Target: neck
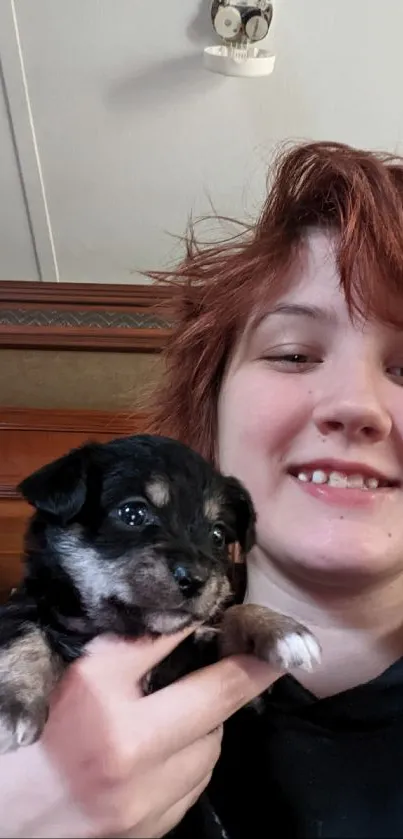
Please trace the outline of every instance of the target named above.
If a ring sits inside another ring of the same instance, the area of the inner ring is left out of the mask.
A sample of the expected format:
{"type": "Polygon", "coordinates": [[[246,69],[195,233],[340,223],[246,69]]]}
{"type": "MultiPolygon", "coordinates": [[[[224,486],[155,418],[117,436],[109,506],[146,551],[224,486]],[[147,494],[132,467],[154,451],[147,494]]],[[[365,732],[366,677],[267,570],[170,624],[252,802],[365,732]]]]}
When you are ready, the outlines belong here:
{"type": "Polygon", "coordinates": [[[323,655],[321,666],[314,672],[309,674],[299,671],[292,674],[306,687],[318,696],[331,695],[353,687],[376,677],[403,655],[402,576],[374,582],[355,581],[353,591],[350,580],[348,585],[326,583],[288,576],[256,547],[248,559],[246,601],[266,606],[276,611],[290,616],[304,624],[314,633],[322,647],[323,655]]]}

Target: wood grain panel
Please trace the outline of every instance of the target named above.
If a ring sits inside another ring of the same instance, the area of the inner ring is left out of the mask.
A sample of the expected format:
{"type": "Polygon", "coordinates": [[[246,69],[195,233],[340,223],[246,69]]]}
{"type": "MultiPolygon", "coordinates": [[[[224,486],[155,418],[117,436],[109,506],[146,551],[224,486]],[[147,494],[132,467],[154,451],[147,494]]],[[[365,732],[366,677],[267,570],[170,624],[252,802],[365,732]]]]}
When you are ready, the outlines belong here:
{"type": "Polygon", "coordinates": [[[18,582],[20,578],[22,569],[21,562],[24,532],[28,519],[32,512],[28,504],[16,499],[0,498],[0,599],[3,599],[18,582]]]}

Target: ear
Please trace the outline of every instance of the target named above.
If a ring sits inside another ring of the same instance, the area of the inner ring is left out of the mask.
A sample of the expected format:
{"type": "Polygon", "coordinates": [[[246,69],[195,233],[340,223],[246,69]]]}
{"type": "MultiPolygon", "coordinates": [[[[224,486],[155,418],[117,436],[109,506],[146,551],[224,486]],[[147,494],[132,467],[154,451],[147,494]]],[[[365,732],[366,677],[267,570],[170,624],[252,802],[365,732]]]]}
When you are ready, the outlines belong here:
{"type": "Polygon", "coordinates": [[[248,491],[240,481],[231,476],[225,478],[227,494],[227,500],[235,515],[237,540],[243,552],[248,553],[254,545],[256,537],[255,527],[256,515],[252,499],[248,491]]]}
{"type": "Polygon", "coordinates": [[[50,463],[41,468],[23,480],[18,487],[19,491],[27,501],[39,511],[51,515],[65,524],[78,514],[85,502],[87,491],[87,479],[89,460],[89,451],[92,446],[85,445],[50,463]]]}

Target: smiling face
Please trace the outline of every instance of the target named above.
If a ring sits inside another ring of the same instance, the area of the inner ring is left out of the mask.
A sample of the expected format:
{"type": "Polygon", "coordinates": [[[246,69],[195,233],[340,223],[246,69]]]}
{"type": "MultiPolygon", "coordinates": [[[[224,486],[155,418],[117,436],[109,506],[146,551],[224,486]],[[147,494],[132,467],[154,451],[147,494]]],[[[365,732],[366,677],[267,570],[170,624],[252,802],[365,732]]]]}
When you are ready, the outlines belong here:
{"type": "Polygon", "coordinates": [[[351,580],[353,576],[371,577],[403,571],[403,334],[376,322],[351,321],[340,285],[330,238],[318,232],[309,234],[304,260],[295,270],[287,292],[245,332],[226,370],[218,406],[218,455],[220,468],[239,477],[250,491],[257,510],[257,544],[273,562],[305,578],[332,578],[351,580]]]}

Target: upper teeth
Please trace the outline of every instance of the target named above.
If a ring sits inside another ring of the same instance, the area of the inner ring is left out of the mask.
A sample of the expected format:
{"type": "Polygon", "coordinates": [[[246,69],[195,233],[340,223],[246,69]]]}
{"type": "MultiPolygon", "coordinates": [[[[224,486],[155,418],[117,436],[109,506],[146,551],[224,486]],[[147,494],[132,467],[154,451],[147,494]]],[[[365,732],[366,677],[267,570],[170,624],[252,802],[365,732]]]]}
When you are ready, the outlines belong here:
{"type": "Polygon", "coordinates": [[[327,472],[320,469],[316,469],[312,471],[300,471],[297,476],[301,482],[311,482],[317,484],[327,484],[334,487],[343,488],[377,489],[381,481],[375,477],[369,477],[358,474],[347,475],[343,473],[335,471],[327,472]]]}

